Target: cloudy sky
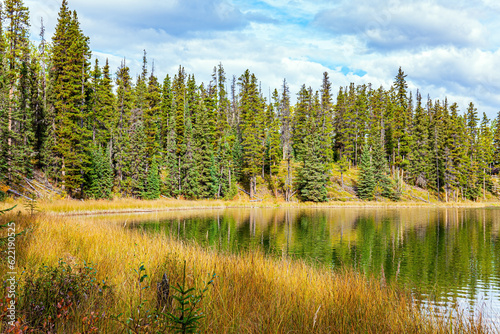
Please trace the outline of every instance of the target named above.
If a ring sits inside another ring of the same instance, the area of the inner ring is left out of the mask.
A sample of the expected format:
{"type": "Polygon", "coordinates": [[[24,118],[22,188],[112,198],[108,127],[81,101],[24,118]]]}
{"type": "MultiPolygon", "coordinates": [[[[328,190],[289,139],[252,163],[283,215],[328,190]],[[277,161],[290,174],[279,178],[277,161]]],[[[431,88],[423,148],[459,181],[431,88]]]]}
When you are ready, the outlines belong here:
{"type": "MultiPolygon", "coordinates": [[[[458,102],[463,112],[469,102],[473,101],[481,114],[485,111],[491,119],[500,109],[500,3],[496,0],[431,0],[425,1],[399,0],[142,0],[69,0],[69,8],[77,11],[83,31],[90,38],[93,55],[103,61],[108,58],[114,71],[124,57],[135,76],[140,72],[143,50],[147,51],[150,66],[154,60],[156,74],[162,79],[167,74],[175,74],[179,65],[183,65],[188,73],[194,73],[198,82],[208,82],[214,66],[222,62],[228,78],[242,74],[248,67],[262,83],[262,90],[266,92],[280,86],[284,77],[288,81],[292,94],[296,93],[303,83],[319,90],[323,71],[329,72],[335,92],[340,85],[371,83],[375,86],[390,87],[400,65],[406,74],[410,88],[414,91],[418,88],[425,97],[429,93],[431,98],[458,102]]],[[[61,0],[24,0],[31,12],[33,40],[38,37],[41,17],[44,21],[47,37],[52,37],[61,0]]]]}

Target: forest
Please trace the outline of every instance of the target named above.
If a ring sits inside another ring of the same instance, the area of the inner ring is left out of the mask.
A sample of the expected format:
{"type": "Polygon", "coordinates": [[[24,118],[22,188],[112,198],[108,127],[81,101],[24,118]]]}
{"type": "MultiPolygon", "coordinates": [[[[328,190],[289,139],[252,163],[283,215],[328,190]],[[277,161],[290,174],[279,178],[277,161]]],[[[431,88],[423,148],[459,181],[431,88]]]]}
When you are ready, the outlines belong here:
{"type": "Polygon", "coordinates": [[[72,198],[94,198],[133,197],[147,199],[163,197],[192,199],[233,198],[241,187],[254,199],[258,185],[265,185],[276,197],[289,201],[295,196],[303,201],[324,202],[330,199],[328,188],[333,170],[343,173],[354,167],[359,171],[355,192],[359,198],[368,200],[377,197],[399,200],[402,182],[430,191],[444,201],[475,200],[497,192],[492,176],[500,162],[500,128],[497,121],[480,115],[472,102],[462,111],[457,103],[425,97],[418,91],[409,91],[404,70],[395,68],[394,84],[388,88],[352,84],[335,89],[326,71],[318,80],[319,90],[303,85],[293,98],[286,80],[266,98],[258,78],[249,70],[238,76],[228,77],[221,63],[214,67],[210,83],[200,83],[180,65],[176,73],[158,79],[144,51],[142,72],[134,79],[125,59],[117,70],[92,59],[90,40],[81,29],[76,11],[70,10],[67,0],[62,1],[54,35],[49,40],[42,25],[38,46],[30,40],[30,14],[22,0],[5,0],[1,11],[0,54],[0,195],[6,196],[5,189],[13,189],[21,194],[23,183],[40,173],[72,198]]]}

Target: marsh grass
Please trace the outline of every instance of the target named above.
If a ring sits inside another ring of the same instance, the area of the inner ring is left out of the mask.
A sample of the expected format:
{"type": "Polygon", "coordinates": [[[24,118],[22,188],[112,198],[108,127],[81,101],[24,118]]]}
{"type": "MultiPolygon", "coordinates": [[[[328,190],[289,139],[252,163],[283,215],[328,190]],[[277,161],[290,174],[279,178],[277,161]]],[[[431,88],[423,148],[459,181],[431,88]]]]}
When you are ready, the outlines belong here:
{"type": "MultiPolygon", "coordinates": [[[[427,203],[419,201],[382,202],[372,201],[333,201],[325,203],[313,203],[285,202],[281,200],[270,200],[259,202],[251,202],[246,199],[240,199],[228,201],[220,200],[179,200],[171,199],[143,200],[131,198],[123,198],[110,200],[86,200],[60,199],[54,200],[42,199],[37,202],[37,210],[50,213],[54,213],[65,216],[82,215],[153,212],[166,211],[181,211],[197,209],[251,208],[394,208],[427,207],[460,208],[476,207],[499,206],[500,202],[474,202],[470,201],[460,202],[437,202],[427,203]]],[[[34,212],[29,208],[23,206],[23,201],[11,199],[5,202],[0,202],[0,210],[5,209],[17,204],[15,211],[17,214],[34,212]]]]}
{"type": "MultiPolygon", "coordinates": [[[[71,308],[63,324],[56,328],[59,333],[80,332],[119,333],[124,330],[111,316],[121,314],[133,316],[139,304],[150,316],[156,312],[156,296],[154,287],[165,272],[172,283],[182,282],[184,260],[187,264],[185,284],[200,290],[209,274],[215,272],[217,277],[199,305],[200,310],[206,317],[199,321],[199,331],[211,333],[450,333],[482,333],[490,330],[482,322],[464,316],[446,319],[421,312],[409,293],[392,285],[381,284],[380,280],[349,270],[336,272],[311,266],[302,261],[288,258],[273,259],[258,251],[250,251],[235,255],[202,248],[195,244],[171,239],[167,236],[146,234],[140,231],[126,229],[117,224],[43,214],[14,216],[19,227],[33,227],[18,243],[18,267],[35,271],[44,266],[54,268],[63,260],[76,271],[92,262],[96,281],[106,280],[113,294],[102,303],[97,310],[71,308]],[[140,285],[134,271],[140,264],[144,264],[145,273],[144,284],[140,285]]],[[[153,333],[165,326],[152,315],[141,327],[142,333],[153,333]]],[[[20,276],[20,287],[27,282],[25,274],[20,276]]],[[[0,217],[0,223],[13,217],[0,217]]],[[[22,316],[27,310],[20,310],[22,316]]]]}

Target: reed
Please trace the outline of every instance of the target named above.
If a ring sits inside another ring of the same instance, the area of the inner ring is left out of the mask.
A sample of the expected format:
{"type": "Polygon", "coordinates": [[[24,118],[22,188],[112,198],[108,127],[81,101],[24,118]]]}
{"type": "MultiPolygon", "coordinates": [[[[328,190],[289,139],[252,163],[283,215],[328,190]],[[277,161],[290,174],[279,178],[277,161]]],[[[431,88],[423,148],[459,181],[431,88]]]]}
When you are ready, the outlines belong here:
{"type": "MultiPolygon", "coordinates": [[[[199,304],[200,309],[206,317],[200,323],[200,332],[225,333],[261,333],[265,332],[288,333],[418,333],[425,332],[440,333],[457,332],[482,333],[490,330],[487,326],[466,316],[444,319],[431,314],[423,314],[408,293],[395,286],[387,286],[376,279],[348,270],[339,272],[313,267],[302,261],[286,258],[271,258],[256,250],[240,254],[222,253],[193,244],[175,240],[163,235],[153,235],[125,228],[120,224],[65,217],[42,213],[34,216],[14,214],[18,228],[32,228],[18,243],[18,268],[26,268],[20,283],[21,288],[28,272],[37,275],[36,269],[43,266],[56,267],[61,260],[77,271],[91,266],[99,282],[106,281],[112,292],[106,302],[100,302],[99,310],[87,308],[71,308],[73,313],[62,319],[56,328],[58,332],[83,332],[93,328],[95,332],[120,333],[125,328],[113,316],[120,315],[140,321],[141,333],[155,332],[159,328],[155,286],[165,272],[172,284],[182,281],[183,263],[187,263],[186,284],[195,287],[202,287],[212,272],[217,273],[213,285],[199,304]],[[134,269],[144,265],[145,281],[138,283],[134,269]],[[136,315],[140,303],[142,312],[139,320],[136,315]]],[[[1,222],[8,220],[11,216],[1,217],[1,222]]]]}
{"type": "MultiPolygon", "coordinates": [[[[59,199],[54,200],[42,199],[37,202],[37,206],[38,210],[45,212],[55,213],[68,216],[74,215],[104,213],[148,212],[181,210],[200,209],[245,208],[393,208],[426,207],[461,208],[476,207],[499,206],[500,202],[474,202],[470,201],[460,202],[437,202],[429,203],[414,201],[386,202],[368,201],[333,201],[325,203],[315,203],[285,202],[281,200],[267,200],[259,202],[252,202],[247,199],[238,199],[229,201],[219,200],[180,200],[170,199],[144,200],[132,198],[121,198],[110,200],[89,200],[59,199]]],[[[25,202],[18,200],[10,200],[0,204],[0,210],[11,207],[17,203],[16,212],[29,213],[29,208],[25,206],[25,202]]]]}

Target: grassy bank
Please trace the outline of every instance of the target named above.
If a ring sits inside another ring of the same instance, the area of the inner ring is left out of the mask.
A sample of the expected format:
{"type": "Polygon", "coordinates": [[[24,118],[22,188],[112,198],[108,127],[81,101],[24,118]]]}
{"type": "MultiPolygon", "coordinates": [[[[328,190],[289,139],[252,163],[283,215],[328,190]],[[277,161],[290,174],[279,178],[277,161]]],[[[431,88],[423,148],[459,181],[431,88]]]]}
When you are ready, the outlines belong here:
{"type": "MultiPolygon", "coordinates": [[[[198,209],[243,208],[259,207],[264,208],[344,208],[352,207],[355,208],[396,208],[419,207],[445,207],[443,208],[500,206],[500,202],[487,201],[485,202],[474,202],[470,201],[458,202],[435,202],[429,203],[414,201],[403,201],[397,202],[385,201],[381,202],[377,201],[333,201],[324,203],[298,202],[287,202],[275,200],[268,200],[257,202],[241,199],[228,201],[220,200],[179,200],[171,199],[143,200],[131,198],[121,198],[123,199],[103,200],[91,200],[55,199],[54,200],[42,199],[37,201],[38,210],[66,215],[81,214],[104,213],[135,212],[145,212],[198,209]]],[[[26,201],[18,200],[10,200],[0,204],[0,209],[7,208],[17,204],[16,211],[29,212],[25,205],[26,201]]]]}
{"type": "MultiPolygon", "coordinates": [[[[211,279],[211,272],[217,275],[200,303],[200,310],[206,316],[199,324],[200,332],[225,333],[353,333],[410,333],[485,332],[486,328],[465,318],[438,320],[433,316],[424,316],[413,303],[408,293],[350,271],[336,272],[312,267],[303,262],[286,258],[272,259],[258,252],[250,252],[237,255],[221,253],[159,235],[144,234],[139,231],[125,229],[117,224],[43,214],[32,216],[14,214],[10,218],[15,219],[18,229],[31,228],[25,236],[20,237],[17,244],[18,268],[24,268],[19,289],[21,312],[28,327],[38,323],[38,331],[45,332],[41,326],[55,325],[54,331],[61,333],[123,333],[128,331],[142,333],[168,332],[165,326],[170,323],[157,312],[156,284],[165,272],[173,285],[183,281],[183,264],[187,264],[186,285],[200,288],[211,279]],[[27,308],[28,302],[35,299],[47,303],[51,300],[43,290],[60,292],[70,281],[75,291],[55,300],[53,307],[55,316],[46,318],[48,306],[27,308]],[[29,296],[24,296],[29,282],[38,282],[37,289],[32,289],[29,296]],[[72,267],[72,276],[68,279],[69,268],[57,264],[61,259],[72,267]],[[104,279],[108,288],[100,291],[104,279]],[[40,276],[50,281],[41,284],[40,276]],[[53,274],[57,268],[62,268],[57,275],[53,274]],[[87,277],[91,283],[83,282],[87,277]],[[76,295],[86,297],[78,299],[76,295]]],[[[163,311],[176,313],[171,305],[163,311]]],[[[2,223],[8,221],[9,217],[1,217],[2,223]]]]}

